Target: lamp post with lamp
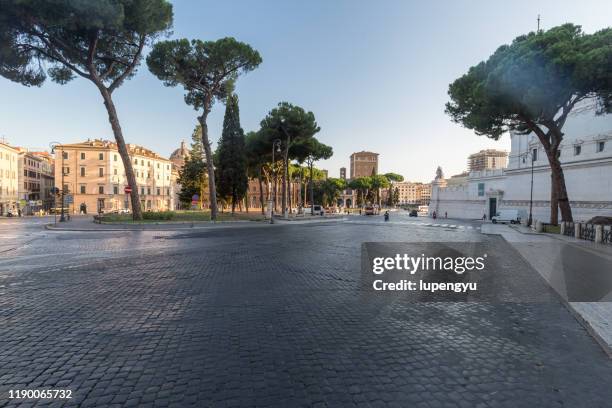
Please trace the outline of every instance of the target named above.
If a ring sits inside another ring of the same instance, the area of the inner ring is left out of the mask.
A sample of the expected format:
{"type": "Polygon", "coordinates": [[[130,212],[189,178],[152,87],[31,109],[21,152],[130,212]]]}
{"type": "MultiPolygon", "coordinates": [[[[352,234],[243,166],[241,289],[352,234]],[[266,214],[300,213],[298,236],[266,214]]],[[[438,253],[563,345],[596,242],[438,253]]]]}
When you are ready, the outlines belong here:
{"type": "Polygon", "coordinates": [[[522,155],[523,159],[523,161],[528,157],[530,158],[531,162],[531,170],[530,193],[529,215],[528,219],[527,226],[531,226],[533,221],[532,215],[533,199],[534,174],[534,163],[536,158],[533,153],[532,151],[527,151],[522,155]]]}
{"type": "Polygon", "coordinates": [[[56,142],[51,142],[50,145],[51,149],[51,153],[54,154],[58,149],[61,149],[62,158],[61,173],[62,178],[61,179],[61,211],[60,222],[66,222],[65,215],[64,205],[65,199],[64,178],[65,174],[65,165],[64,167],[65,154],[62,143],[56,142]]]}

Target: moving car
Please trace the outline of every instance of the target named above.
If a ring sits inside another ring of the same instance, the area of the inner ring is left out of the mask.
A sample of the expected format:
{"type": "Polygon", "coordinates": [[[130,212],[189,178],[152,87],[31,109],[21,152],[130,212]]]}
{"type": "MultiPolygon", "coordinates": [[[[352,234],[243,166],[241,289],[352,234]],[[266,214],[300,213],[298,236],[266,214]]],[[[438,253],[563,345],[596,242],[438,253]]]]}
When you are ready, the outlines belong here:
{"type": "Polygon", "coordinates": [[[418,214],[417,210],[411,210],[409,214],[410,217],[417,217],[418,215],[418,214]]]}
{"type": "Polygon", "coordinates": [[[366,206],[364,209],[364,214],[367,215],[375,215],[375,208],[372,206],[366,206]]]}
{"type": "Polygon", "coordinates": [[[500,210],[491,219],[493,223],[504,223],[508,222],[512,224],[516,224],[521,222],[521,213],[517,210],[500,210]]]}

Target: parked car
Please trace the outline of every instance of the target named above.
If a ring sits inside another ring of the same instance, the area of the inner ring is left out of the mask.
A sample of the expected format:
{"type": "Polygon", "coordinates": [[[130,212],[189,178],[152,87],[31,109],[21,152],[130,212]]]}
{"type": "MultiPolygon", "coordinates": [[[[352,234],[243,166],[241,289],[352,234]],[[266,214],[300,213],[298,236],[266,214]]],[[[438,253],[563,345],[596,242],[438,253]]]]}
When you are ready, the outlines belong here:
{"type": "Polygon", "coordinates": [[[521,213],[517,210],[500,210],[491,219],[493,223],[507,223],[516,224],[521,222],[521,213]]]}
{"type": "Polygon", "coordinates": [[[364,209],[364,214],[367,215],[375,215],[375,208],[372,206],[366,206],[364,209]]]}
{"type": "Polygon", "coordinates": [[[411,210],[409,214],[410,217],[417,217],[418,215],[418,211],[416,210],[411,210]]]}

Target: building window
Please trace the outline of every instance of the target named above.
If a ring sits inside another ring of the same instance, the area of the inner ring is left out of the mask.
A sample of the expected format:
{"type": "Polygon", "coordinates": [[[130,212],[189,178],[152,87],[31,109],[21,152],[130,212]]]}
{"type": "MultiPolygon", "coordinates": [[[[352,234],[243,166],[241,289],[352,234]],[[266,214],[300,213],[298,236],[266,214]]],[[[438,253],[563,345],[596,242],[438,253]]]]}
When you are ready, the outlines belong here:
{"type": "Polygon", "coordinates": [[[103,177],[104,175],[104,168],[99,168],[99,177],[103,177]]]}
{"type": "Polygon", "coordinates": [[[80,188],[80,194],[86,194],[86,187],[85,185],[81,185],[80,188]]]}
{"type": "Polygon", "coordinates": [[[157,188],[157,195],[161,195],[161,189],[159,188],[157,188]]]}
{"type": "Polygon", "coordinates": [[[485,188],[485,184],[483,183],[478,183],[478,196],[484,196],[485,188]]]}
{"type": "Polygon", "coordinates": [[[599,152],[603,152],[605,147],[605,141],[600,141],[596,143],[598,144],[597,145],[596,150],[599,154],[599,152]]]}
{"type": "Polygon", "coordinates": [[[141,189],[141,195],[145,195],[145,190],[143,186],[141,189]]]}
{"type": "Polygon", "coordinates": [[[85,160],[85,153],[83,152],[81,152],[80,156],[81,160],[85,160]]]}
{"type": "Polygon", "coordinates": [[[103,153],[99,153],[99,160],[104,160],[104,157],[103,153]]]}
{"type": "Polygon", "coordinates": [[[63,167],[63,174],[68,175],[70,172],[70,168],[68,167],[63,167]]]}
{"type": "Polygon", "coordinates": [[[534,161],[534,162],[538,160],[538,149],[533,149],[532,152],[532,161],[534,161]]]}
{"type": "Polygon", "coordinates": [[[104,194],[104,186],[99,186],[99,194],[104,194]]]}
{"type": "Polygon", "coordinates": [[[114,185],[116,186],[113,186],[113,194],[118,194],[118,186],[114,185]]]}
{"type": "Polygon", "coordinates": [[[574,155],[577,156],[581,154],[581,145],[575,145],[574,148],[574,155]]]}
{"type": "Polygon", "coordinates": [[[118,173],[116,167],[114,170],[114,175],[117,175],[118,173]]]}
{"type": "Polygon", "coordinates": [[[85,167],[81,167],[80,170],[80,175],[81,177],[85,177],[85,167]]]}
{"type": "Polygon", "coordinates": [[[62,155],[63,159],[68,159],[68,153],[66,152],[62,152],[62,155]]]}
{"type": "Polygon", "coordinates": [[[151,195],[151,188],[149,187],[147,187],[147,195],[151,195]]]}
{"type": "Polygon", "coordinates": [[[116,155],[115,153],[113,158],[115,162],[118,160],[117,155],[117,153],[116,155]]]}

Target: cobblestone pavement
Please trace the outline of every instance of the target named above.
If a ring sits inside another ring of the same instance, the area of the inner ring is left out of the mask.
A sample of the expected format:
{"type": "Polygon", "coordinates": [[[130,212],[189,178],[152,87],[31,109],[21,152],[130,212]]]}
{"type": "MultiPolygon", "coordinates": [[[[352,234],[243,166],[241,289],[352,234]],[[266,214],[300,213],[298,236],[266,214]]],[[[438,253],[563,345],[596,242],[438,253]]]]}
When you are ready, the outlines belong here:
{"type": "MultiPolygon", "coordinates": [[[[263,228],[237,228],[194,232],[146,231],[99,233],[42,231],[38,225],[0,223],[0,238],[5,248],[0,259],[0,406],[185,406],[448,407],[609,407],[612,400],[612,363],[543,282],[500,237],[480,235],[477,228],[437,227],[393,215],[390,223],[381,222],[382,217],[353,219],[346,223],[310,225],[276,225],[263,228]],[[363,290],[360,281],[360,243],[366,241],[486,241],[540,302],[520,303],[412,303],[363,290]],[[72,400],[8,400],[10,389],[72,389],[72,400]]],[[[448,225],[478,226],[449,220],[448,225]]]]}

